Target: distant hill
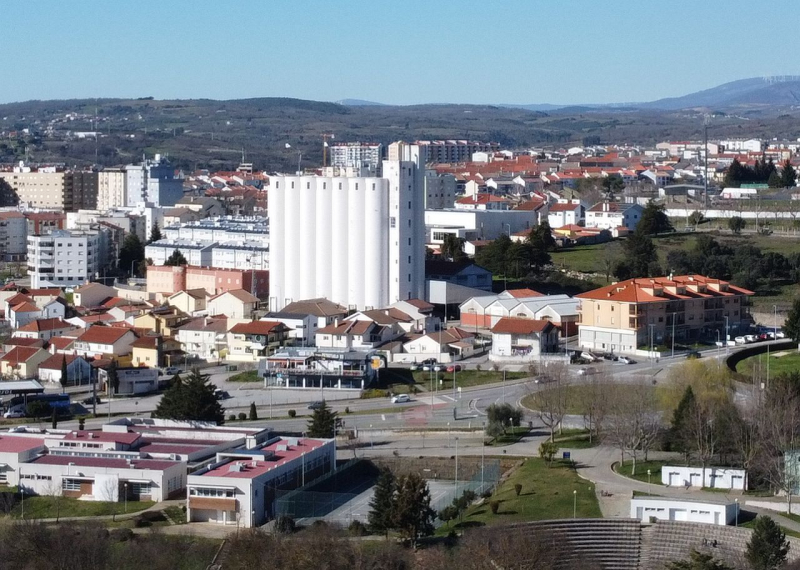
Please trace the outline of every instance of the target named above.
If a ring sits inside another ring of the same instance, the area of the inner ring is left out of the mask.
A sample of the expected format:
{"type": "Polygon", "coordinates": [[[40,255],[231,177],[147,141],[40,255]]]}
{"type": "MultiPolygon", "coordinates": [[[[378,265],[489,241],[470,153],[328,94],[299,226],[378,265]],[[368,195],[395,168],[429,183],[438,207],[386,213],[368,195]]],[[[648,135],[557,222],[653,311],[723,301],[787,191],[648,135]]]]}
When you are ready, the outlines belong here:
{"type": "Polygon", "coordinates": [[[353,107],[362,106],[387,106],[382,103],[365,100],[357,99],[341,99],[343,100],[336,101],[336,103],[345,106],[355,106],[353,107]]]}
{"type": "Polygon", "coordinates": [[[786,107],[800,104],[800,76],[782,76],[776,77],[750,78],[726,83],[713,88],[685,95],[680,97],[666,98],[647,103],[643,103],[636,105],[641,108],[672,110],[695,108],[722,108],[758,106],[786,107]]]}

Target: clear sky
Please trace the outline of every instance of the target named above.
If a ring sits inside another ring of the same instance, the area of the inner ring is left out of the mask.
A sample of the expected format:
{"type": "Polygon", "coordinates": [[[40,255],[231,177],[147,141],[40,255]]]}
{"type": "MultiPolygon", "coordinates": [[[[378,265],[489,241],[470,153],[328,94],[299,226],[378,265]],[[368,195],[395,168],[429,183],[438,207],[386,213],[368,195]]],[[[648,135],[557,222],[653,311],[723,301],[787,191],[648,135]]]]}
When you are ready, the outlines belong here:
{"type": "Polygon", "coordinates": [[[692,92],[737,79],[766,75],[800,74],[800,35],[794,32],[800,16],[800,1],[776,0],[762,4],[740,0],[546,0],[249,0],[1,0],[3,73],[0,102],[40,99],[98,97],[214,98],[218,99],[273,96],[326,100],[353,98],[400,104],[440,102],[489,103],[594,103],[644,101],[692,92]]]}

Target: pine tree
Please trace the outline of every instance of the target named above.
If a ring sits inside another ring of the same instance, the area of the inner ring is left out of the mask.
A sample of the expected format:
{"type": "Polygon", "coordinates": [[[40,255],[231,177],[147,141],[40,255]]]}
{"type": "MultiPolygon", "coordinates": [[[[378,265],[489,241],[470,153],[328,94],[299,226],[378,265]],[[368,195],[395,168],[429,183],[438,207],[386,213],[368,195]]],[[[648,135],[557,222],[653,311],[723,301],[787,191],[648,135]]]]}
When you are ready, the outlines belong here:
{"type": "Polygon", "coordinates": [[[66,355],[62,355],[61,370],[61,375],[59,381],[62,387],[62,392],[64,392],[68,384],[68,374],[67,359],[66,355]]]}
{"type": "Polygon", "coordinates": [[[159,241],[162,239],[162,236],[158,223],[155,223],[152,228],[148,243],[151,243],[159,241]]]}
{"type": "Polygon", "coordinates": [[[199,369],[194,368],[186,380],[182,380],[180,376],[176,376],[170,387],[164,394],[152,416],[156,418],[191,421],[213,422],[221,425],[224,420],[224,412],[214,392],[215,387],[208,382],[208,376],[200,373],[199,369]]]}
{"type": "Polygon", "coordinates": [[[110,364],[106,369],[106,379],[107,389],[109,396],[111,396],[117,393],[119,388],[119,379],[117,369],[117,364],[116,360],[112,360],[110,364]]]}
{"type": "Polygon", "coordinates": [[[787,159],[782,166],[781,175],[781,186],[787,188],[792,188],[796,186],[797,182],[797,175],[795,170],[791,164],[791,162],[787,159]]]}
{"type": "Polygon", "coordinates": [[[119,269],[122,271],[129,271],[132,273],[139,262],[144,259],[144,247],[139,238],[135,233],[128,233],[125,237],[119,253],[119,269]]]}
{"type": "Polygon", "coordinates": [[[375,532],[385,533],[388,538],[388,533],[393,527],[393,507],[396,489],[396,482],[393,473],[388,469],[382,469],[376,482],[373,497],[370,503],[370,510],[368,514],[368,520],[370,528],[375,532]]]}
{"type": "Polygon", "coordinates": [[[779,175],[777,171],[773,171],[768,178],[767,183],[770,188],[778,188],[782,187],[782,179],[780,175],[779,175]]]}
{"type": "Polygon", "coordinates": [[[249,420],[254,421],[258,420],[257,410],[256,406],[254,402],[251,402],[249,412],[249,420]]]}
{"type": "Polygon", "coordinates": [[[673,414],[670,431],[668,435],[670,448],[671,451],[677,451],[686,454],[690,451],[685,433],[687,426],[696,405],[696,399],[691,386],[687,386],[681,399],[673,414]]]}
{"type": "Polygon", "coordinates": [[[53,430],[57,429],[58,424],[57,411],[57,410],[58,409],[54,408],[52,409],[51,426],[53,430]]]}
{"type": "Polygon", "coordinates": [[[635,231],[638,233],[646,235],[654,235],[673,231],[674,229],[666,214],[664,206],[650,202],[644,209],[635,231]]]}
{"type": "Polygon", "coordinates": [[[777,524],[769,516],[759,516],[755,522],[750,540],[747,545],[746,557],[754,570],[774,570],[782,566],[786,561],[789,548],[785,535],[777,524]]]}
{"type": "Polygon", "coordinates": [[[791,310],[790,310],[784,325],[784,329],[787,336],[796,342],[800,342],[800,299],[796,299],[793,303],[791,310]]]}
{"type": "Polygon", "coordinates": [[[179,249],[176,249],[167,259],[164,264],[166,266],[178,266],[187,265],[188,262],[184,255],[181,253],[179,249]]]}
{"type": "Polygon", "coordinates": [[[397,483],[397,490],[393,506],[393,527],[414,546],[418,538],[431,535],[434,529],[433,524],[435,513],[430,505],[431,499],[427,483],[416,473],[400,476],[397,483]]]}
{"type": "Polygon", "coordinates": [[[314,411],[311,418],[308,423],[307,433],[309,437],[316,438],[331,438],[335,437],[335,432],[338,414],[330,409],[324,400],[321,406],[314,411]]]}

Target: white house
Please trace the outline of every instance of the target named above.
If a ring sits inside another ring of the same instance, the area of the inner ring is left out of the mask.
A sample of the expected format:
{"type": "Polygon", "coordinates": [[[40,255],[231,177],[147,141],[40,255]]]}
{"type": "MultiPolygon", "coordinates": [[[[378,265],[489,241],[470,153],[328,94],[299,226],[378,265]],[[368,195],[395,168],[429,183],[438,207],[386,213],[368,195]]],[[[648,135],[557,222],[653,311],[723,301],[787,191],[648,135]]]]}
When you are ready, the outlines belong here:
{"type": "Polygon", "coordinates": [[[62,370],[63,361],[66,360],[67,366],[67,380],[66,385],[82,385],[90,382],[92,375],[92,367],[90,363],[82,357],[74,355],[61,353],[56,353],[43,362],[39,366],[39,377],[42,382],[60,383],[62,370]]]}
{"type": "Polygon", "coordinates": [[[47,318],[45,319],[38,319],[30,322],[14,331],[13,336],[21,338],[33,338],[48,341],[52,338],[62,336],[78,329],[77,327],[59,318],[47,318]]]}
{"type": "Polygon", "coordinates": [[[218,295],[211,297],[207,302],[207,311],[209,315],[225,315],[229,318],[234,319],[251,319],[258,305],[258,298],[247,291],[239,289],[226,291],[218,295]]]}
{"type": "Polygon", "coordinates": [[[176,338],[181,344],[182,350],[194,358],[205,360],[211,360],[219,358],[220,350],[226,347],[226,337],[228,329],[228,316],[222,315],[215,317],[199,317],[181,326],[177,330],[176,338]]]}
{"type": "Polygon", "coordinates": [[[594,205],[586,212],[586,227],[591,228],[597,228],[611,230],[621,226],[627,228],[632,231],[636,229],[644,209],[641,205],[632,203],[610,202],[605,201],[594,205]]]}
{"type": "Polygon", "coordinates": [[[122,356],[130,354],[132,350],[131,346],[137,338],[133,331],[128,328],[96,325],[89,328],[75,340],[73,347],[76,354],[83,356],[96,356],[101,355],[122,356]]]}
{"type": "Polygon", "coordinates": [[[397,355],[396,359],[412,362],[420,362],[429,358],[434,358],[441,362],[450,362],[471,356],[474,351],[475,335],[463,329],[456,327],[422,335],[403,344],[404,355],[397,355]]]}
{"type": "Polygon", "coordinates": [[[746,491],[747,481],[747,470],[716,467],[697,467],[675,466],[663,466],[661,474],[663,485],[674,487],[705,487],[717,489],[739,490],[746,491]]]}
{"type": "Polygon", "coordinates": [[[548,222],[551,228],[559,228],[568,225],[580,225],[584,222],[585,212],[585,208],[580,200],[574,200],[560,199],[556,204],[552,204],[549,208],[548,217],[548,222]]]}
{"type": "Polygon", "coordinates": [[[558,351],[558,329],[549,321],[510,317],[503,317],[492,328],[492,342],[491,355],[502,357],[516,357],[524,359],[535,358],[545,353],[554,353],[558,351]]]}
{"type": "Polygon", "coordinates": [[[726,503],[718,503],[686,499],[646,496],[639,496],[631,499],[630,508],[630,517],[648,523],[652,518],[669,521],[680,521],[711,524],[722,526],[735,524],[739,504],[734,502],[726,503]]]}
{"type": "Polygon", "coordinates": [[[73,301],[75,305],[89,308],[98,306],[108,298],[116,296],[116,289],[97,282],[90,282],[75,289],[73,296],[73,301]]]}

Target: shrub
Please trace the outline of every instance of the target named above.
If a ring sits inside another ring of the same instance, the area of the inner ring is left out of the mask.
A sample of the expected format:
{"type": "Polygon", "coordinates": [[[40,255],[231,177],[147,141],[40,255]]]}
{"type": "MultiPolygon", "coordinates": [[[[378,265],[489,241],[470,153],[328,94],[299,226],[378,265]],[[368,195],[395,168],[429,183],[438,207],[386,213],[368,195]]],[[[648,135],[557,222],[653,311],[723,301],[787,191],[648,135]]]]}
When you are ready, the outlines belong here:
{"type": "Polygon", "coordinates": [[[241,421],[247,420],[247,414],[243,412],[240,412],[238,415],[238,419],[241,421]]]}
{"type": "Polygon", "coordinates": [[[518,483],[514,485],[514,488],[516,496],[518,496],[521,494],[523,486],[519,483],[518,483]]]}
{"type": "Polygon", "coordinates": [[[361,399],[366,399],[381,398],[388,397],[390,393],[386,390],[372,388],[374,389],[364,390],[361,395],[361,399]]]}
{"type": "Polygon", "coordinates": [[[275,519],[274,528],[275,532],[281,534],[290,534],[294,532],[296,528],[296,524],[293,518],[284,515],[280,515],[275,519]]]}
{"type": "Polygon", "coordinates": [[[235,414],[230,414],[228,418],[229,421],[235,421],[237,419],[235,414]]]}
{"type": "Polygon", "coordinates": [[[489,499],[492,495],[492,491],[488,489],[481,493],[481,497],[484,499],[489,499]]]}
{"type": "Polygon", "coordinates": [[[490,502],[490,509],[492,513],[492,514],[496,515],[498,513],[500,504],[499,501],[495,500],[490,502]]]}
{"type": "Polygon", "coordinates": [[[152,523],[143,519],[139,516],[134,519],[135,521],[135,527],[138,528],[142,528],[149,527],[153,524],[152,523]]]}
{"type": "Polygon", "coordinates": [[[296,410],[292,409],[289,409],[287,413],[290,418],[292,418],[296,417],[296,410]]]}
{"type": "Polygon", "coordinates": [[[133,539],[134,535],[133,531],[129,528],[118,528],[110,531],[109,536],[112,541],[121,542],[125,542],[129,540],[133,539]]]}
{"type": "Polygon", "coordinates": [[[147,511],[140,514],[139,518],[143,520],[151,523],[156,522],[162,522],[167,520],[162,511],[147,511]]]}
{"type": "Polygon", "coordinates": [[[351,536],[365,536],[368,534],[368,530],[366,526],[362,522],[358,520],[353,520],[348,527],[348,531],[351,536]]]}
{"type": "Polygon", "coordinates": [[[349,414],[350,412],[349,407],[346,407],[344,411],[345,414],[349,414]]]}

